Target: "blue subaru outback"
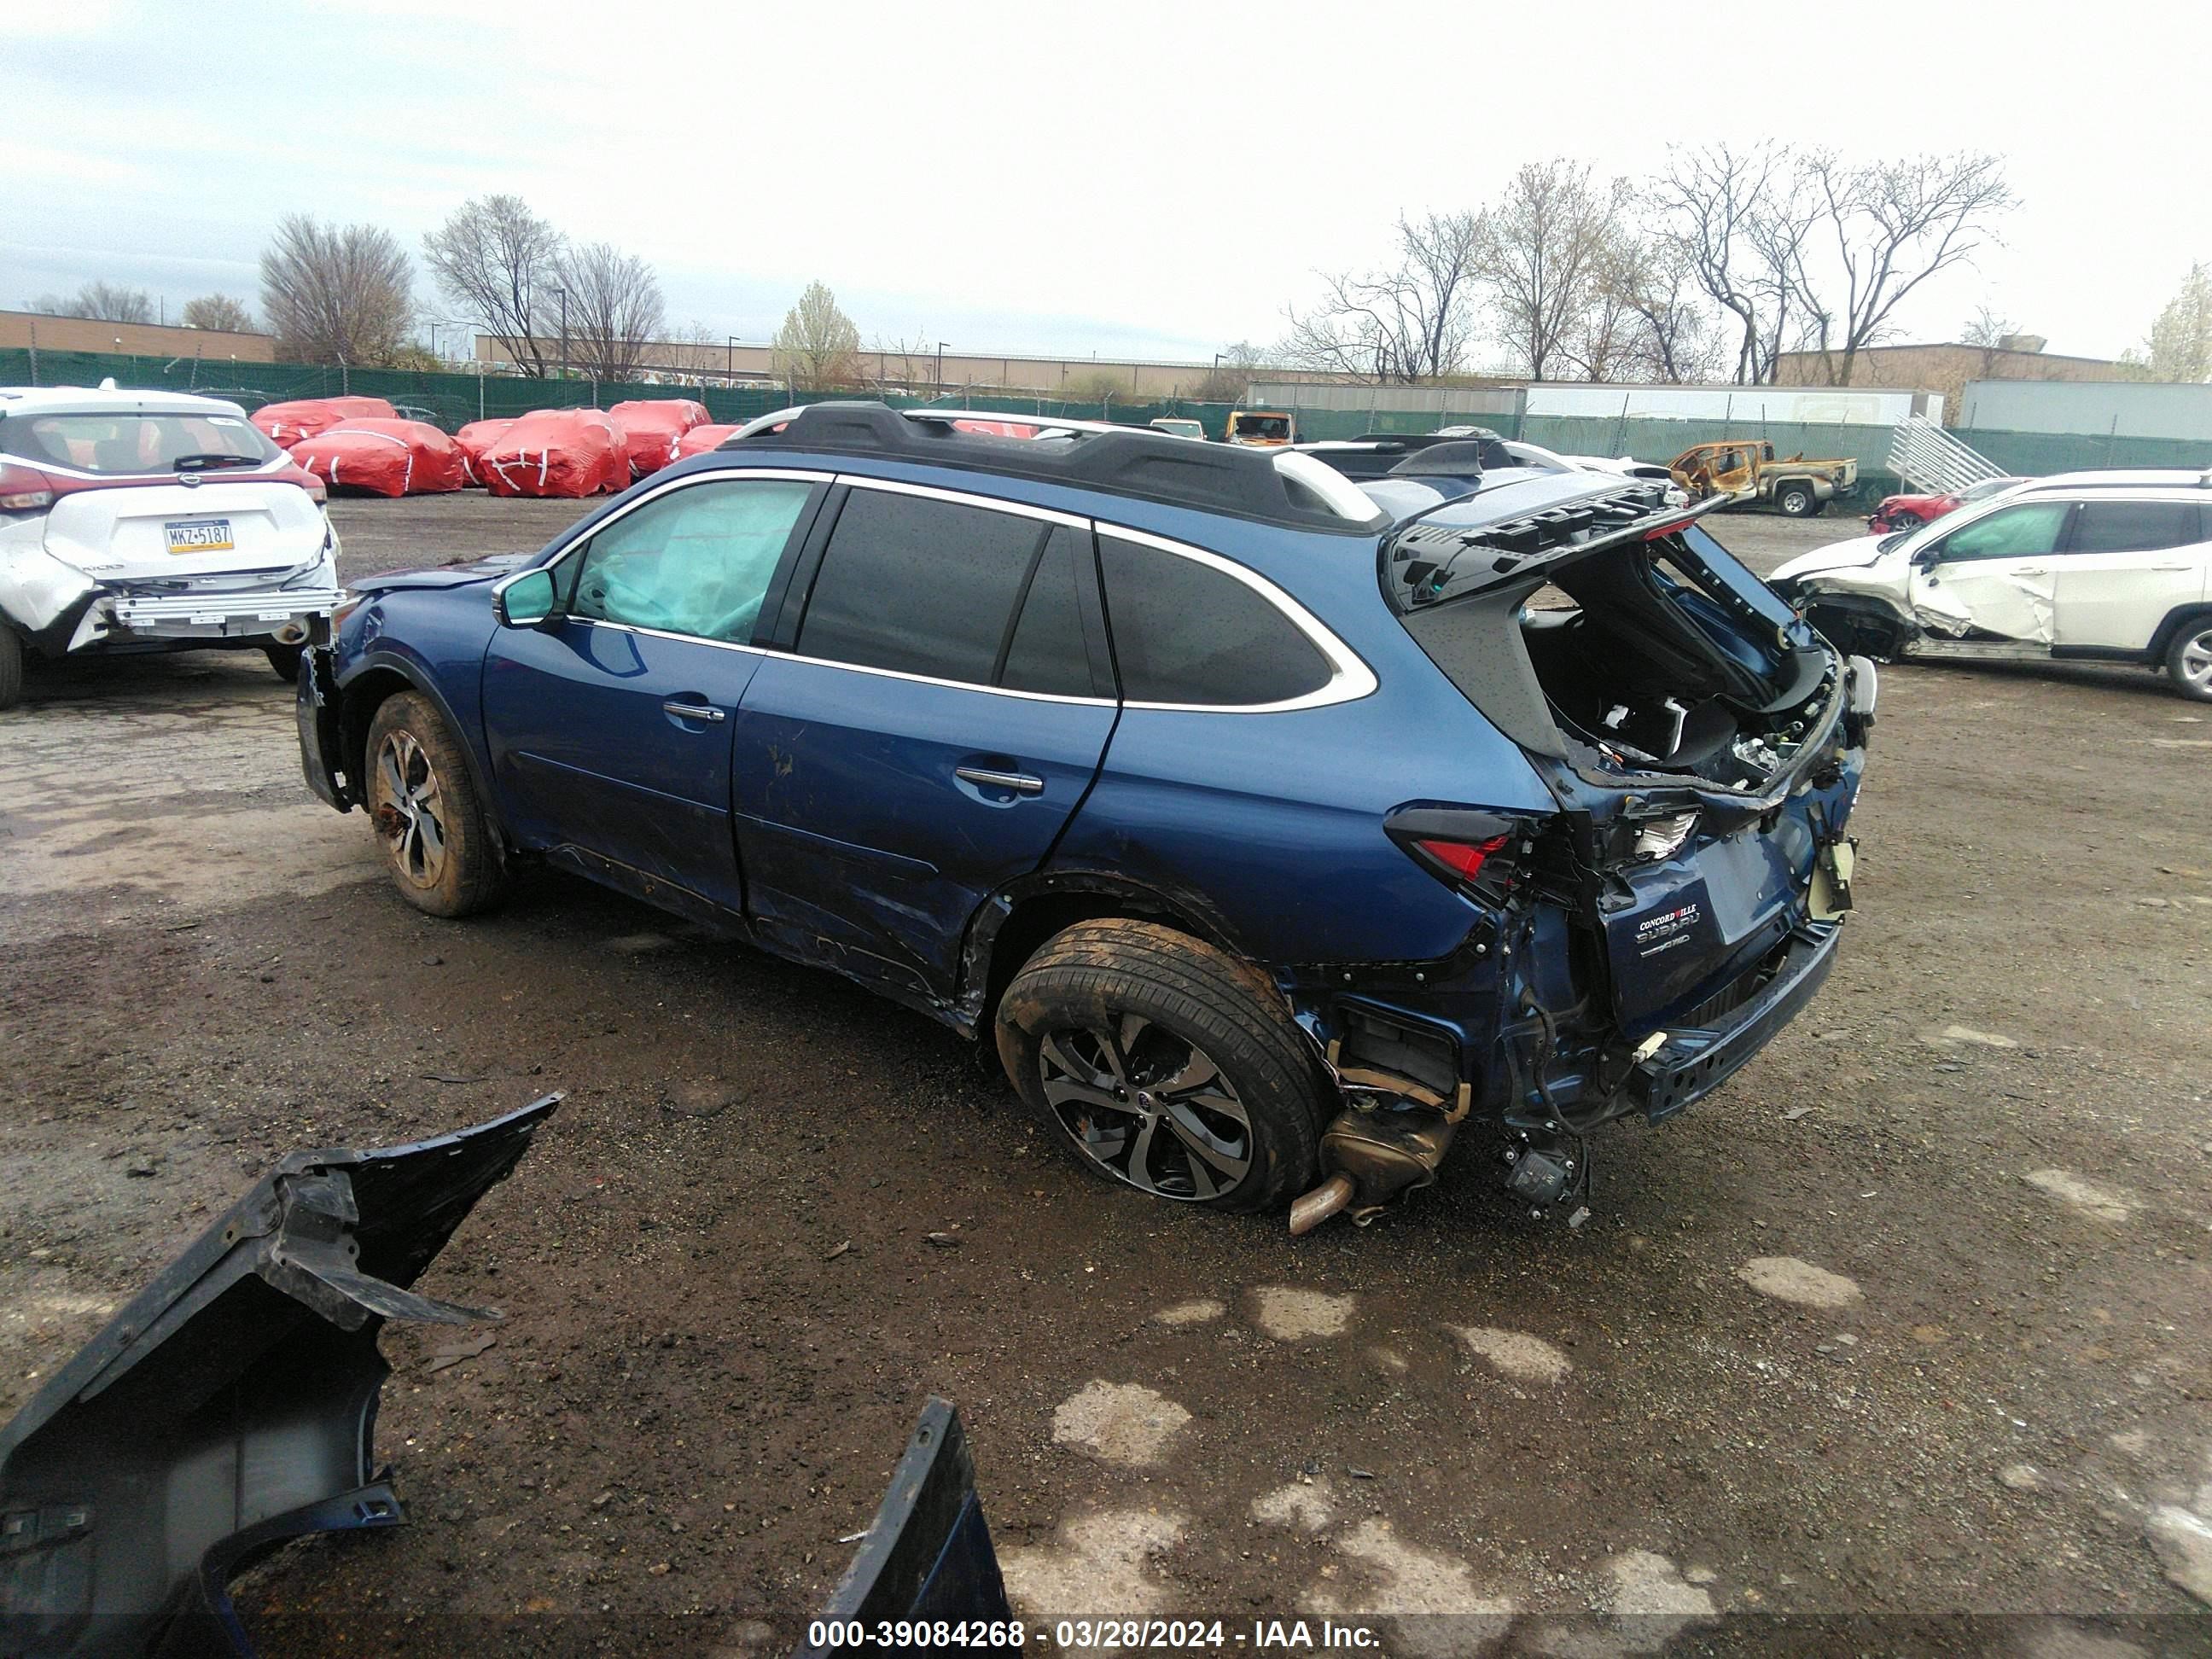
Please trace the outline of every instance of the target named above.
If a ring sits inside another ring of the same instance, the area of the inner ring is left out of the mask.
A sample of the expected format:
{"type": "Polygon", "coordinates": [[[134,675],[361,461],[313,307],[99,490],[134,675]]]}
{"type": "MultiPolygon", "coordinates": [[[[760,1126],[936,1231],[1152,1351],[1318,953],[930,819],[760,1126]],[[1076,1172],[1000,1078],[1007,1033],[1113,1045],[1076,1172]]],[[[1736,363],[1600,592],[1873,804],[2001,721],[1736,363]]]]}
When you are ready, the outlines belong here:
{"type": "Polygon", "coordinates": [[[1344,1209],[1362,1218],[1429,1181],[1470,1119],[1502,1139],[1505,1185],[1537,1211],[1576,1201],[1588,1181],[1587,1133],[1630,1112],[1662,1121],[1720,1084],[1806,1003],[1830,972],[1852,870],[1848,826],[1874,711],[1872,665],[1838,655],[1653,483],[1515,459],[1482,443],[1431,445],[1364,486],[1308,455],[1194,443],[1158,433],[821,404],[639,483],[537,555],[358,580],[301,674],[299,726],[309,784],[336,808],[363,807],[399,891],[424,911],[454,917],[490,906],[526,861],[574,871],[791,960],[845,975],[995,1047],[1016,1091],[1087,1168],[1163,1198],[1244,1212],[1291,1205],[1297,1231],[1344,1209]]]}

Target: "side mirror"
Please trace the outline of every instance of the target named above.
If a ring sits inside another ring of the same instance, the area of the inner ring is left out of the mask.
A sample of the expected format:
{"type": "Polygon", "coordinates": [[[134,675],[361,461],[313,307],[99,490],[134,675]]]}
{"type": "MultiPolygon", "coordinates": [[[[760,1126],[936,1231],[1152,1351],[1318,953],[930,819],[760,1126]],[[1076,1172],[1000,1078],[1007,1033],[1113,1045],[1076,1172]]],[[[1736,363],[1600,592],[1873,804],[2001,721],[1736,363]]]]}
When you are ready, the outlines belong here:
{"type": "Polygon", "coordinates": [[[1942,556],[1942,544],[1939,541],[1914,550],[1910,561],[1914,568],[1923,569],[1930,568],[1939,562],[1942,556]]]}
{"type": "Polygon", "coordinates": [[[501,624],[511,627],[530,627],[544,622],[553,613],[556,599],[555,580],[550,570],[531,570],[509,581],[495,599],[495,613],[501,624]]]}

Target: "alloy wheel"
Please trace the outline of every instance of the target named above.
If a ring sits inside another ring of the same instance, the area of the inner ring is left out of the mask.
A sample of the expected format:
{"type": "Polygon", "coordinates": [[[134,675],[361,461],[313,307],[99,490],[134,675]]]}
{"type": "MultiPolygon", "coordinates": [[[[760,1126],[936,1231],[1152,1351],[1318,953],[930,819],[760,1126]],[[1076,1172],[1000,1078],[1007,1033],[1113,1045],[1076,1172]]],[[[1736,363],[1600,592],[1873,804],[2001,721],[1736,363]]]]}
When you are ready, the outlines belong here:
{"type": "Polygon", "coordinates": [[[2181,678],[2199,696],[2212,694],[2212,628],[2205,628],[2190,638],[2181,646],[2176,659],[2181,678]]]}
{"type": "Polygon", "coordinates": [[[443,799],[438,776],[427,752],[409,732],[397,728],[386,734],[376,755],[372,818],[386,842],[388,854],[398,872],[412,885],[434,888],[442,878],[448,854],[443,799]]]}
{"type": "Polygon", "coordinates": [[[1055,1029],[1044,1038],[1039,1051],[1042,1087],[1050,1108],[1082,1153],[1111,1176],[1158,1197],[1197,1202],[1220,1196],[1239,1185],[1251,1168],[1255,1148],[1250,1120],[1231,1083],[1203,1049],[1136,1012],[1112,1012],[1096,1026],[1055,1029]]]}

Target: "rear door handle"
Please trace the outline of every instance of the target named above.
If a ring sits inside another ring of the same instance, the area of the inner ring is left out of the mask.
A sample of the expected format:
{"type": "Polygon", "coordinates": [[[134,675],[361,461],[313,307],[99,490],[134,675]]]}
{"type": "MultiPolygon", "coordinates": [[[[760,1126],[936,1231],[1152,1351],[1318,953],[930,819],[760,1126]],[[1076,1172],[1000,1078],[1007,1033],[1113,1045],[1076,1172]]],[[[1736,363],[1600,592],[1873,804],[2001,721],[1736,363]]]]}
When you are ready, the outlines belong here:
{"type": "Polygon", "coordinates": [[[955,775],[961,780],[981,787],[1002,788],[1023,796],[1035,796],[1042,793],[1045,787],[1044,781],[1035,775],[965,766],[956,767],[955,775]]]}
{"type": "Polygon", "coordinates": [[[710,723],[721,723],[726,720],[725,711],[710,704],[670,700],[661,705],[665,712],[676,717],[710,723]]]}

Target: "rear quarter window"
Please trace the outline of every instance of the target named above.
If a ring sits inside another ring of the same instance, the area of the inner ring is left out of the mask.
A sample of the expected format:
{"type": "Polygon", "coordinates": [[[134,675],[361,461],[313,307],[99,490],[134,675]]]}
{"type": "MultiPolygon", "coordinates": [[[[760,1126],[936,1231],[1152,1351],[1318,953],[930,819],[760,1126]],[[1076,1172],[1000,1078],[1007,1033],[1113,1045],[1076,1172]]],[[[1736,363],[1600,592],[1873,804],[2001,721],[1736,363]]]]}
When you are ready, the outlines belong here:
{"type": "Polygon", "coordinates": [[[1199,561],[1101,532],[1099,544],[1109,629],[1123,696],[1128,702],[1233,707],[1285,702],[1319,691],[1329,684],[1333,671],[1328,658],[1279,609],[1249,584],[1199,561]]]}

